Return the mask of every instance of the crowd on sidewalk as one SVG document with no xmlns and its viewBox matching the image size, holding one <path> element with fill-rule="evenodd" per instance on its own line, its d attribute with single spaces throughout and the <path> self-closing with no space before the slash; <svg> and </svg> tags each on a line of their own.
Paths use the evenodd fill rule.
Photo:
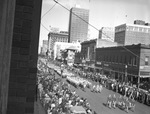
<svg viewBox="0 0 150 114">
<path fill-rule="evenodd" d="M 76 106 L 82 106 L 88 114 L 96 114 L 96 112 L 92 110 L 89 103 L 86 98 L 81 97 L 77 94 L 75 90 L 71 90 L 69 84 L 62 82 L 60 78 L 56 78 L 54 70 L 53 70 L 49 68 L 44 64 L 43 65 L 42 61 L 38 67 L 38 87 L 40 100 L 47 113 L 48 114 L 70 114 L 72 113 L 70 109 L 71 107 Z"/>
</svg>

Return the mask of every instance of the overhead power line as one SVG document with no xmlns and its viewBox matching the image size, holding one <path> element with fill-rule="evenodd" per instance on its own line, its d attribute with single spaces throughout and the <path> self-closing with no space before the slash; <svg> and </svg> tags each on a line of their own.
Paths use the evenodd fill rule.
<svg viewBox="0 0 150 114">
<path fill-rule="evenodd" d="M 43 28 L 49 32 L 51 31 L 42 23 L 42 19 L 51 11 L 52 11 L 52 10 L 56 5 L 58 3 L 55 3 L 51 8 L 42 15 L 41 20 L 41 24 Z"/>
<path fill-rule="evenodd" d="M 55 3 L 49 10 L 42 15 L 41 20 L 54 8 L 57 3 Z"/>
<path fill-rule="evenodd" d="M 104 35 L 110 39 L 111 39 L 111 37 L 101 31 L 98 31 L 100 30 L 93 25 L 88 22 L 73 12 L 71 12 L 72 14 L 76 16 L 89 25 L 99 32 L 100 32 Z M 132 52 L 132 51 L 128 49 L 124 46 L 120 46 L 135 56 L 144 61 L 146 61 L 144 59 L 140 57 L 136 54 Z M 54 2 L 58 4 L 70 12 L 70 10 L 63 5 L 58 2 L 59 1 L 54 0 Z"/>
<path fill-rule="evenodd" d="M 42 24 L 42 21 L 41 23 L 42 27 L 49 32 L 50 32 L 50 30 Z"/>
</svg>

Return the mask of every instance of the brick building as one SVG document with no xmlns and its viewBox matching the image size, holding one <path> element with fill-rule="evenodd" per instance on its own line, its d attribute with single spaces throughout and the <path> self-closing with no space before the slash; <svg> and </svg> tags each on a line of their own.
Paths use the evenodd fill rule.
<svg viewBox="0 0 150 114">
<path fill-rule="evenodd" d="M 145 45 L 140 44 L 136 45 L 131 45 L 125 46 L 125 48 L 121 46 L 116 47 L 98 48 L 96 50 L 96 59 L 95 66 L 98 67 L 102 68 L 105 74 L 113 75 L 111 76 L 113 77 L 120 80 L 125 81 L 125 73 L 127 73 L 127 81 L 129 81 L 135 84 L 139 81 L 141 81 L 137 79 L 141 79 L 138 77 L 145 78 L 150 77 L 150 45 Z M 130 50 L 132 52 L 130 52 L 126 50 Z M 135 56 L 136 55 L 138 56 Z"/>
<path fill-rule="evenodd" d="M 87 64 L 90 65 L 94 66 L 95 62 L 95 50 L 96 48 L 107 47 L 117 46 L 119 45 L 115 42 L 109 41 L 105 39 L 90 39 L 92 40 L 88 40 L 81 43 L 81 52 L 80 56 L 82 56 L 80 58 L 86 61 Z"/>
<path fill-rule="evenodd" d="M 119 43 L 120 44 L 126 45 L 139 44 L 139 43 L 144 44 L 149 44 L 150 42 L 150 26 L 143 25 L 131 24 L 122 24 L 124 25 L 120 25 L 116 27 L 115 28 L 115 42 Z"/>
<path fill-rule="evenodd" d="M 37 65 L 38 53 L 39 35 L 40 25 L 42 0 L 1 0 L 0 5 L 0 40 L 0 54 L 1 52 L 0 61 L 0 114 L 33 114 L 34 112 L 34 104 L 36 96 L 36 87 Z"/>
<path fill-rule="evenodd" d="M 95 63 L 95 52 L 97 39 L 93 39 L 91 40 L 82 42 L 81 45 L 81 59 L 85 60 L 87 64 L 91 65 Z"/>
</svg>

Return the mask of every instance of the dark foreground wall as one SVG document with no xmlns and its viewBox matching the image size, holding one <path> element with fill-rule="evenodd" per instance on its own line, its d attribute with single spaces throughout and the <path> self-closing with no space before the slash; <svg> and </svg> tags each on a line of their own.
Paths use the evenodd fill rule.
<svg viewBox="0 0 150 114">
<path fill-rule="evenodd" d="M 34 112 L 34 104 L 36 93 L 36 82 L 37 62 L 38 52 L 39 34 L 40 24 L 41 10 L 42 0 L 0 0 L 0 12 L 0 114 L 33 114 Z"/>
</svg>

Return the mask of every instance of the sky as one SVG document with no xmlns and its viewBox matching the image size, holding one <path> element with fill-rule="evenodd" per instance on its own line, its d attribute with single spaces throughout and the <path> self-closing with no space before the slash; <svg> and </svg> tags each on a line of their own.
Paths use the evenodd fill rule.
<svg viewBox="0 0 150 114">
<path fill-rule="evenodd" d="M 118 25 L 125 24 L 123 23 L 133 24 L 134 20 L 142 20 L 150 23 L 150 0 L 58 0 L 58 2 L 67 8 L 70 9 L 76 5 L 80 5 L 80 8 L 89 9 L 89 23 L 98 29 L 101 29 L 101 27 L 114 27 Z M 41 17 L 51 8 L 53 7 L 53 9 L 46 14 L 41 20 L 40 34 L 39 47 L 42 46 L 42 41 L 44 40 L 48 40 L 48 35 L 50 28 L 50 27 L 54 27 L 58 28 L 62 31 L 68 31 L 69 17 L 69 11 L 64 8 L 58 4 L 57 3 L 54 7 L 52 6 L 56 3 L 52 0 L 43 0 L 42 5 L 42 10 Z M 98 36 L 98 31 L 90 26 L 89 25 L 89 30 L 90 38 L 97 38 Z M 47 28 L 48 30 L 44 29 Z M 44 26 L 44 27 L 42 26 L 43 24 Z"/>
</svg>

